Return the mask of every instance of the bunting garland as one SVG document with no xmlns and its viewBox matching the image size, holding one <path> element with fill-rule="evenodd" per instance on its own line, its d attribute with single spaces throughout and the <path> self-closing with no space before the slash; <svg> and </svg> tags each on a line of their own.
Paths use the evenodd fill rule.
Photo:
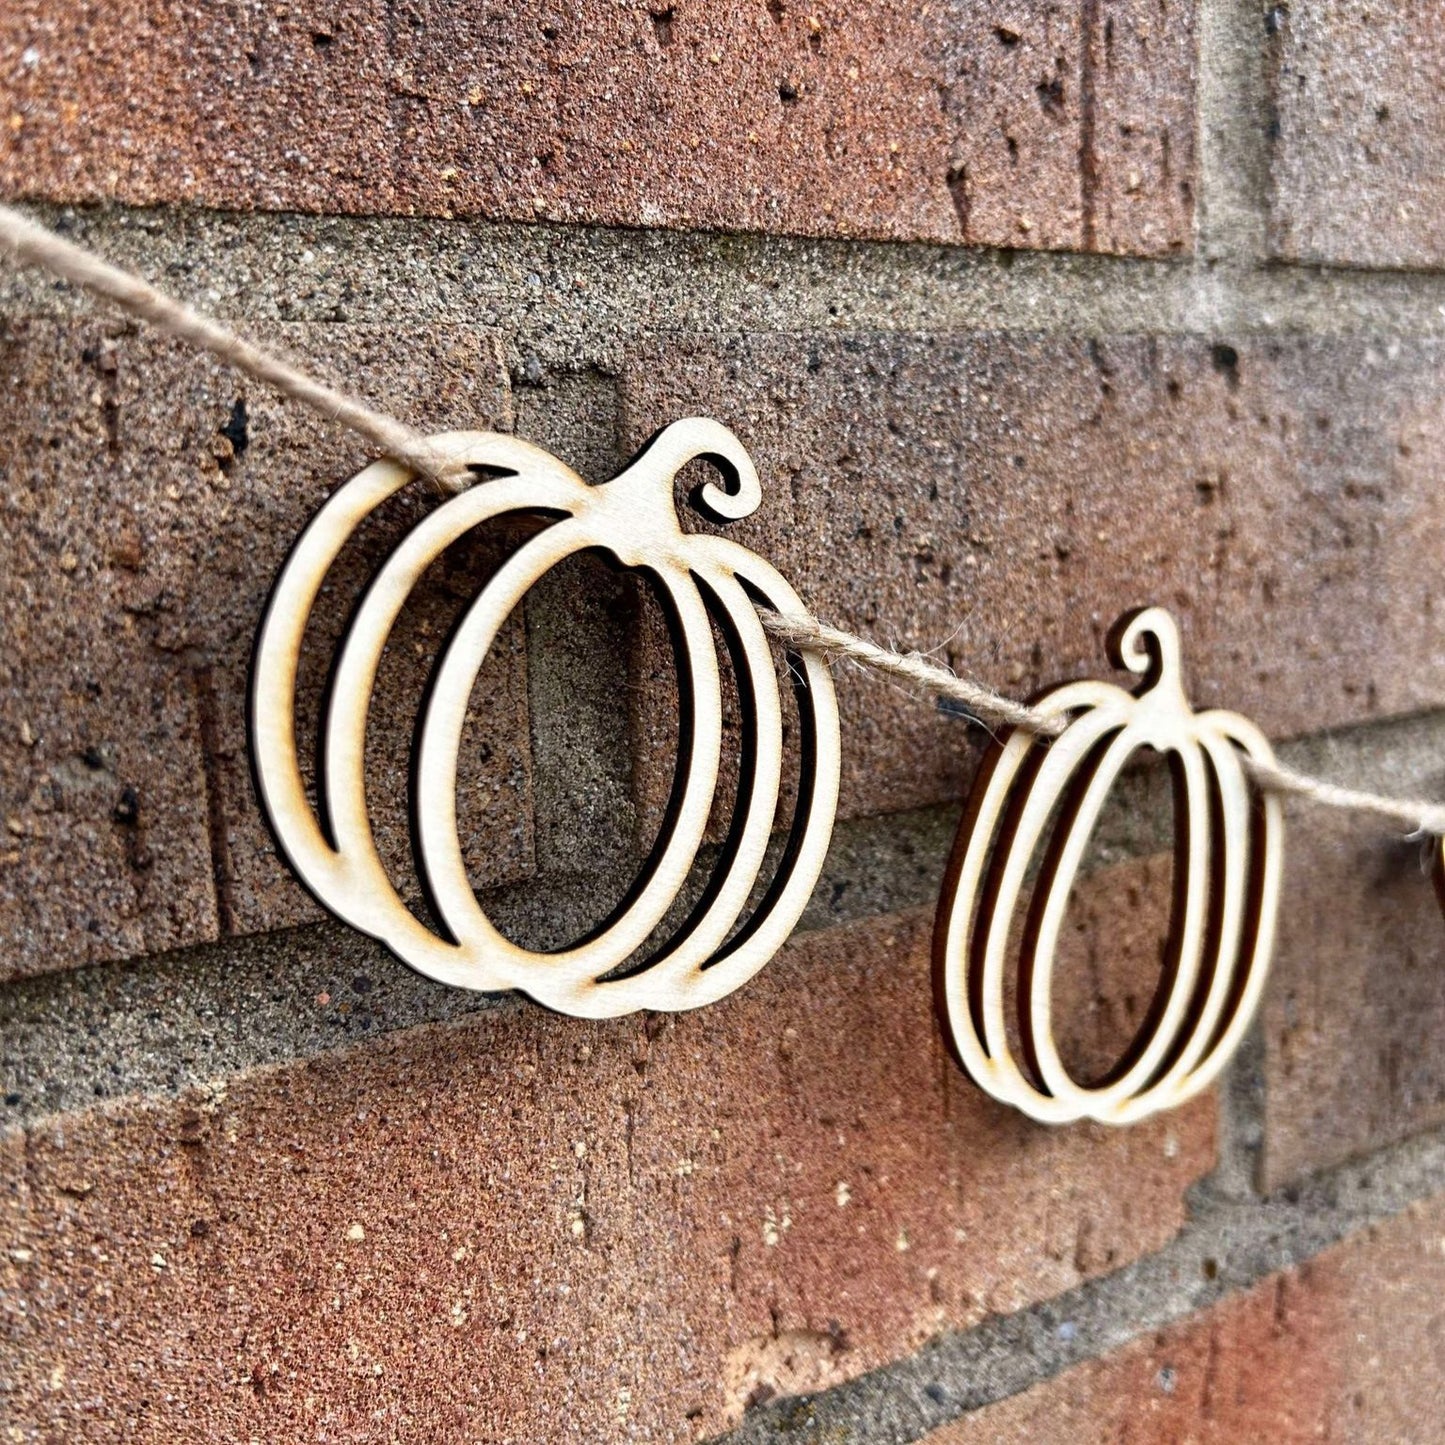
<svg viewBox="0 0 1445 1445">
<path fill-rule="evenodd" d="M 521 991 L 555 1010 L 586 1017 L 693 1008 L 721 999 L 767 964 L 801 917 L 822 869 L 837 806 L 841 739 L 829 661 L 840 657 L 960 703 L 999 734 L 976 778 L 940 898 L 934 955 L 943 1027 L 964 1069 L 989 1094 L 1040 1121 L 1128 1123 L 1192 1097 L 1217 1077 L 1246 1031 L 1266 980 L 1280 902 L 1283 794 L 1376 815 L 1436 838 L 1437 876 L 1445 903 L 1445 806 L 1345 789 L 1279 766 L 1259 728 L 1229 711 L 1193 712 L 1184 695 L 1178 627 L 1165 611 L 1151 607 L 1123 618 L 1110 641 L 1116 663 L 1139 678 L 1133 693 L 1106 681 L 1075 682 L 1023 704 L 912 655 L 901 655 L 819 622 L 767 561 L 724 537 L 684 532 L 673 505 L 674 475 L 691 459 L 709 460 L 724 478 L 700 487 L 693 504 L 715 522 L 739 521 L 764 501 L 758 472 L 738 438 L 716 421 L 689 418 L 664 429 L 617 478 L 594 487 L 545 451 L 513 437 L 468 431 L 428 438 L 255 346 L 164 293 L 0 205 L 0 244 L 16 259 L 83 286 L 369 438 L 386 454 L 334 492 L 301 535 L 278 576 L 257 638 L 248 724 L 259 799 L 289 866 L 326 908 L 428 976 L 462 988 Z M 656 846 L 619 909 L 588 935 L 558 952 L 537 953 L 509 941 L 486 916 L 468 880 L 457 835 L 457 753 L 473 684 L 502 625 L 547 571 L 587 549 L 651 580 L 670 619 L 683 703 L 673 800 Z M 1100 810 L 1121 772 L 1143 750 L 1163 756 L 1173 777 L 1176 827 L 1174 903 L 1158 992 L 1135 1039 L 1103 1077 L 1080 1083 L 1067 1072 L 1053 1039 L 1052 982 L 1062 919 Z M 539 526 L 482 585 L 441 655 L 419 717 L 413 804 L 418 880 L 434 923 L 414 913 L 380 860 L 367 812 L 365 743 L 372 686 L 390 632 L 422 572 L 449 544 L 472 529 L 524 515 Z M 444 497 L 381 564 L 339 648 L 316 774 L 319 806 L 309 803 L 296 739 L 296 671 L 311 609 L 346 539 L 377 506 L 419 477 Z M 669 926 L 703 847 L 721 764 L 723 675 L 717 633 L 741 703 L 741 777 L 728 831 L 697 901 Z M 799 781 L 790 819 L 779 818 L 785 729 L 770 638 L 784 647 L 797 701 Z M 787 840 L 768 875 L 769 842 L 781 831 Z"/>
</svg>

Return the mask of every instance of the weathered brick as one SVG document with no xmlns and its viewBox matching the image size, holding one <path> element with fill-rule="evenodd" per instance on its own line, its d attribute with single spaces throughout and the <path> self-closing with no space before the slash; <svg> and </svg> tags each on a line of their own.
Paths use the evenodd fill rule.
<svg viewBox="0 0 1445 1445">
<path fill-rule="evenodd" d="M 974 6 L 955 30 L 958 72 L 943 101 L 958 126 L 951 186 L 965 240 L 1007 247 L 1041 247 L 1155 254 L 1186 249 L 1191 241 L 1194 157 L 1192 104 L 1179 104 L 1194 88 L 1194 7 L 1106 1 L 1104 5 L 1034 4 L 1000 6 L 984 15 Z"/>
<path fill-rule="evenodd" d="M 1065 1066 L 1073 1077 L 1087 1082 L 1108 1074 L 1145 1022 L 1161 974 L 1172 898 L 1172 855 L 1165 852 L 1100 868 L 1079 882 L 1067 908 L 1051 984 L 1053 1018 Z"/>
<path fill-rule="evenodd" d="M 1291 841 L 1286 857 L 1286 907 L 1274 971 L 1264 1010 L 1266 1057 L 1264 1184 L 1270 1189 L 1445 1121 L 1445 1059 L 1436 1043 L 1445 1031 L 1445 939 L 1437 898 L 1419 863 L 1419 846 L 1384 836 L 1362 820 L 1316 813 Z"/>
<path fill-rule="evenodd" d="M 1289 259 L 1372 266 L 1438 267 L 1445 258 L 1445 96 L 1440 83 L 1445 44 L 1437 13 L 1425 6 L 1364 7 L 1341 0 L 1321 0 L 1305 5 L 1273 7 L 1268 14 L 1275 29 L 1273 91 L 1276 132 L 1271 161 L 1271 227 L 1274 252 Z"/>
<path fill-rule="evenodd" d="M 636 444 L 672 418 L 706 412 L 733 426 L 760 467 L 765 495 L 758 513 L 728 531 L 779 568 L 822 619 L 903 648 L 918 648 L 1015 696 L 1052 681 L 1105 672 L 1103 634 L 1124 610 L 1151 602 L 1171 607 L 1183 627 L 1188 685 L 1197 704 L 1236 707 L 1277 737 L 1445 705 L 1445 655 L 1436 628 L 1401 623 L 1435 613 L 1445 500 L 1435 480 L 1445 462 L 1438 345 L 1308 338 L 1213 344 L 1201 338 L 1119 337 L 1095 340 L 979 335 L 964 338 L 914 337 L 677 339 L 638 352 L 624 376 L 624 432 Z M 973 773 L 972 731 L 900 690 L 842 668 L 837 676 L 844 721 L 843 814 L 884 812 L 958 797 Z M 652 701 L 641 720 L 639 801 L 655 816 L 672 756 L 665 708 Z M 654 700 L 668 670 L 651 645 L 643 662 Z"/>
<path fill-rule="evenodd" d="M 1213 1162 L 1213 1101 L 1130 1130 L 1042 1129 L 984 1099 L 944 1057 L 929 998 L 929 921 L 917 916 L 880 919 L 793 943 L 752 985 L 701 1014 L 586 1023 L 520 1005 L 379 1040 L 366 1047 L 236 1079 L 215 1094 L 96 1110 L 38 1127 L 29 1142 L 28 1197 L 10 1231 L 23 1240 L 24 1323 L 12 1420 L 54 1438 L 182 1441 L 325 1432 L 351 1439 L 689 1440 L 734 1418 L 748 1399 L 845 1377 L 908 1351 L 930 1334 L 1047 1296 L 1163 1244 L 1183 1220 L 1182 1192 Z"/>
<path fill-rule="evenodd" d="M 0 154 L 0 184 L 9 196 L 138 202 L 193 201 L 222 207 L 364 212 L 392 210 L 392 118 L 389 112 L 388 7 L 380 0 L 349 0 L 278 8 L 251 0 L 238 5 L 160 0 L 83 0 L 59 8 L 42 0 L 15 0 L 0 11 L 0 71 L 5 77 Z"/>
<path fill-rule="evenodd" d="M 0 148 L 0 184 L 11 194 L 50 199 L 190 200 L 217 206 L 489 216 L 1164 253 L 1188 246 L 1192 216 L 1194 0 L 1113 0 L 1098 6 L 958 0 L 928 9 L 897 3 L 727 6 L 686 0 L 552 7 L 533 0 L 485 13 L 428 0 L 396 10 L 373 0 L 272 12 L 261 6 L 47 5 L 27 0 L 0 16 L 0 71 L 12 78 Z"/>
<path fill-rule="evenodd" d="M 1133 0 L 1105 0 L 1095 8 L 1089 44 L 1080 139 L 1082 194 L 1081 240 L 1086 251 L 1153 254 L 1191 249 L 1195 182 L 1195 119 L 1192 106 L 1176 99 L 1194 95 L 1195 15 L 1194 6 Z"/>
<path fill-rule="evenodd" d="M 1439 1439 L 1442 1408 L 1439 1365 L 1445 1321 L 1445 1199 L 1437 1196 L 1379 1227 L 1364 1230 L 1304 1265 L 1266 1278 L 1249 1292 L 928 1435 L 925 1445 L 1069 1445 L 1080 1440 L 1127 1440 L 1130 1445 L 1262 1441 L 1278 1444 L 1343 1439 L 1355 1445 L 1382 1445 Z"/>
<path fill-rule="evenodd" d="M 1080 242 L 1085 228 L 1085 166 L 1081 166 L 1080 128 L 1084 95 L 1081 77 L 1090 50 L 1084 33 L 1082 6 L 1046 5 L 1021 7 L 1017 16 L 1004 7 L 995 22 L 962 27 L 958 39 L 959 72 L 954 85 L 945 90 L 945 105 L 954 111 L 958 128 L 956 159 L 951 185 L 963 237 L 1011 247 L 1032 245 L 1061 248 Z"/>
<path fill-rule="evenodd" d="M 29 1326 L 23 1286 L 25 1267 L 31 1263 L 27 1229 L 31 1214 L 29 1185 L 26 1170 L 26 1138 L 22 1130 L 0 1130 L 0 1236 L 5 1241 L 0 1257 L 0 1343 L 5 1347 L 0 1356 L 0 1400 L 16 1392 L 21 1365 L 21 1348 Z"/>
<path fill-rule="evenodd" d="M 280 865 L 254 803 L 244 743 L 246 680 L 253 638 L 275 572 L 313 509 L 366 459 L 352 441 L 174 344 L 154 341 L 117 322 L 62 324 L 14 319 L 0 335 L 0 473 L 5 481 L 0 524 L 6 558 L 0 594 L 7 644 L 0 659 L 0 811 L 7 829 L 0 855 L 0 978 L 101 961 L 313 918 L 317 910 Z M 267 336 L 336 376 L 364 373 L 377 401 L 421 422 L 506 426 L 510 407 L 495 341 L 445 329 L 399 339 L 378 328 L 274 328 Z M 530 869 L 525 670 L 518 622 L 489 666 L 477 716 L 491 750 L 468 749 L 463 822 L 479 882 L 507 881 Z M 483 553 L 449 556 L 424 584 L 411 628 L 401 630 L 378 683 L 376 753 L 378 838 L 389 861 L 406 867 L 404 764 L 424 666 Z M 430 500 L 401 501 L 338 564 L 338 581 L 318 609 L 317 648 L 308 647 L 300 736 L 312 736 L 330 648 L 357 587 L 405 520 Z"/>
</svg>

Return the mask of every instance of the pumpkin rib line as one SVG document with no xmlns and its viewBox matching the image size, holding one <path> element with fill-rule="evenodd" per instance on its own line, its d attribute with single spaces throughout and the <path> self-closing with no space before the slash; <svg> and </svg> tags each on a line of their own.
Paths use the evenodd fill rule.
<svg viewBox="0 0 1445 1445">
<path fill-rule="evenodd" d="M 640 960 L 621 964 L 596 980 L 599 986 L 634 978 L 668 962 L 684 947 L 710 912 L 730 878 L 748 826 L 750 812 L 743 804 L 758 769 L 757 727 L 752 713 L 757 694 L 743 642 L 728 610 L 714 589 L 695 571 L 688 574 L 697 587 L 712 620 L 724 640 L 739 693 L 741 729 L 739 752 L 739 775 L 726 834 L 710 862 L 707 881 L 685 917 L 653 951 Z M 719 956 L 717 951 L 697 966 L 706 970 Z"/>
<path fill-rule="evenodd" d="M 1209 820 L 1207 871 L 1209 880 L 1206 913 L 1200 947 L 1200 965 L 1180 1029 L 1148 1082 L 1134 1095 L 1137 1103 L 1158 1092 L 1169 1094 L 1185 1087 L 1207 1050 L 1175 1081 L 1171 1089 L 1164 1088 L 1195 1041 L 1208 1002 L 1221 971 L 1234 975 L 1238 959 L 1227 959 L 1222 955 L 1224 917 L 1226 906 L 1223 850 L 1226 844 L 1222 785 L 1213 758 L 1206 750 L 1201 750 L 1208 789 L 1207 803 Z M 1178 907 L 1177 894 L 1171 909 L 1171 927 Z M 1176 890 L 1178 868 L 1176 852 Z"/>
<path fill-rule="evenodd" d="M 807 680 L 808 663 L 789 648 L 784 653 L 799 719 L 798 752 L 798 791 L 786 841 L 762 898 L 704 967 L 715 968 L 743 949 L 769 921 L 794 877 L 805 842 L 815 822 L 813 805 L 817 795 L 817 770 L 821 741 L 815 691 Z M 772 609 L 775 605 L 751 579 L 735 573 L 735 579 L 746 594 Z"/>
<path fill-rule="evenodd" d="M 572 941 L 545 952 L 554 956 L 583 949 L 607 934 L 627 914 L 655 877 L 676 829 L 691 772 L 688 741 L 695 721 L 695 701 L 691 683 L 694 673 L 693 663 L 682 634 L 680 619 L 670 592 L 655 569 L 643 567 L 627 569 L 647 583 L 664 617 L 677 676 L 678 714 L 678 745 L 671 784 L 654 839 L 624 893 L 607 915 Z M 642 968 L 625 960 L 599 975 L 593 982 L 599 986 L 635 976 Z"/>
<path fill-rule="evenodd" d="M 421 900 L 428 916 L 421 919 L 403 896 L 401 901 L 425 925 L 453 947 L 460 946 L 438 904 L 419 851 L 421 792 L 418 775 L 425 721 L 445 655 L 465 619 L 470 601 L 460 606 L 436 648 L 419 696 L 409 742 L 407 796 L 408 848 Z M 318 801 L 328 796 L 324 783 L 324 752 L 321 745 L 326 716 L 330 709 L 341 651 L 340 645 L 332 653 L 323 707 L 318 718 L 317 791 Z M 545 520 L 548 527 L 567 520 L 572 514 L 553 509 L 521 509 L 488 518 L 488 525 L 521 515 Z M 359 595 L 341 636 L 347 636 L 363 601 L 379 573 L 379 568 Z M 525 542 L 495 566 L 481 586 L 485 587 Z M 457 544 L 467 535 L 465 531 L 448 543 L 448 548 Z M 445 547 L 431 565 L 446 554 Z"/>
</svg>

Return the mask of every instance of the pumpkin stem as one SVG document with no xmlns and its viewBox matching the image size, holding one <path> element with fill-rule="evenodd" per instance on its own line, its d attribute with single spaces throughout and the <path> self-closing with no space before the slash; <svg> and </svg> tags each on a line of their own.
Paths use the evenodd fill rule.
<svg viewBox="0 0 1445 1445">
<path fill-rule="evenodd" d="M 1167 680 L 1177 688 L 1182 688 L 1182 651 L 1177 623 L 1167 610 L 1158 606 L 1140 609 L 1121 618 L 1111 633 L 1109 649 L 1117 665 L 1145 678 L 1147 691 Z"/>
<path fill-rule="evenodd" d="M 762 488 L 756 468 L 737 436 L 719 422 L 705 418 L 688 418 L 671 423 L 654 436 L 633 461 L 634 467 L 643 462 L 656 475 L 665 476 L 670 487 L 673 476 L 689 462 L 700 458 L 711 463 L 724 475 L 726 487 L 709 480 L 694 490 L 688 499 L 699 512 L 717 522 L 738 521 L 750 515 L 762 502 Z"/>
</svg>

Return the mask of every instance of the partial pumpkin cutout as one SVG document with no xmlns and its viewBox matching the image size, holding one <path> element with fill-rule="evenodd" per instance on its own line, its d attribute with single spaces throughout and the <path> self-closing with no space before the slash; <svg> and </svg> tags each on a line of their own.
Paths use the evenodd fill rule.
<svg viewBox="0 0 1445 1445">
<path fill-rule="evenodd" d="M 1250 789 L 1242 760 L 1274 761 L 1268 742 L 1250 721 L 1226 711 L 1192 712 L 1182 688 L 1179 632 L 1169 613 L 1153 607 L 1123 618 L 1109 641 L 1113 660 L 1144 679 L 1133 694 L 1110 683 L 1087 681 L 1056 688 L 1034 703 L 1039 712 L 1063 725 L 1052 740 L 1017 730 L 995 744 L 979 769 L 941 897 L 935 937 L 935 978 L 945 1030 L 963 1068 L 983 1090 L 1042 1122 L 1064 1123 L 1083 1118 L 1121 1125 L 1182 1103 L 1209 1085 L 1228 1060 L 1249 1024 L 1265 982 L 1274 937 L 1282 857 L 1281 799 Z M 1170 927 L 1158 992 L 1135 1039 L 1105 1076 L 1082 1084 L 1069 1075 L 1055 1046 L 1051 1009 L 1052 980 L 1067 903 L 1105 800 L 1123 768 L 1141 748 L 1164 756 L 1174 781 L 1176 848 Z M 1015 996 L 1017 1051 L 1011 1042 L 1005 994 L 1011 931 L 1019 935 Z"/>
<path fill-rule="evenodd" d="M 673 477 L 695 457 L 713 461 L 733 485 L 700 487 L 695 504 L 716 520 L 739 520 L 762 501 L 757 473 L 737 438 L 716 422 L 694 418 L 665 428 L 618 478 L 594 488 L 545 451 L 509 436 L 453 432 L 432 441 L 486 478 L 429 513 L 397 546 L 370 584 L 338 651 L 318 770 L 321 819 L 308 803 L 297 753 L 295 680 L 307 619 L 343 542 L 370 512 L 414 478 L 406 467 L 377 461 L 338 490 L 312 519 L 279 575 L 256 643 L 249 731 L 261 803 L 291 868 L 323 905 L 425 975 L 456 986 L 489 991 L 518 989 L 559 1012 L 607 1018 L 640 1009 L 681 1010 L 716 1001 L 755 974 L 787 939 L 812 893 L 830 838 L 839 787 L 839 723 L 831 674 L 816 658 L 791 656 L 801 723 L 802 778 L 787 848 L 758 905 L 744 918 L 776 821 L 783 743 L 778 675 L 756 609 L 804 610 L 788 582 L 756 555 L 726 538 L 682 533 L 673 504 Z M 469 882 L 457 831 L 457 758 L 473 683 L 502 626 L 541 576 L 567 558 L 591 549 L 648 575 L 667 605 L 674 634 L 684 718 L 674 799 L 651 856 L 620 909 L 597 930 L 555 953 L 531 951 L 507 939 L 485 914 Z M 417 579 L 449 544 L 472 528 L 523 514 L 547 522 L 486 581 L 441 653 L 418 726 L 413 804 L 418 870 L 442 933 L 434 932 L 407 907 L 379 858 L 367 809 L 365 745 L 370 699 L 383 649 Z M 634 958 L 682 891 L 704 838 L 717 782 L 722 739 L 721 680 L 713 624 L 723 633 L 748 713 L 747 771 L 729 834 L 703 896 L 670 939 L 639 963 Z"/>
</svg>

